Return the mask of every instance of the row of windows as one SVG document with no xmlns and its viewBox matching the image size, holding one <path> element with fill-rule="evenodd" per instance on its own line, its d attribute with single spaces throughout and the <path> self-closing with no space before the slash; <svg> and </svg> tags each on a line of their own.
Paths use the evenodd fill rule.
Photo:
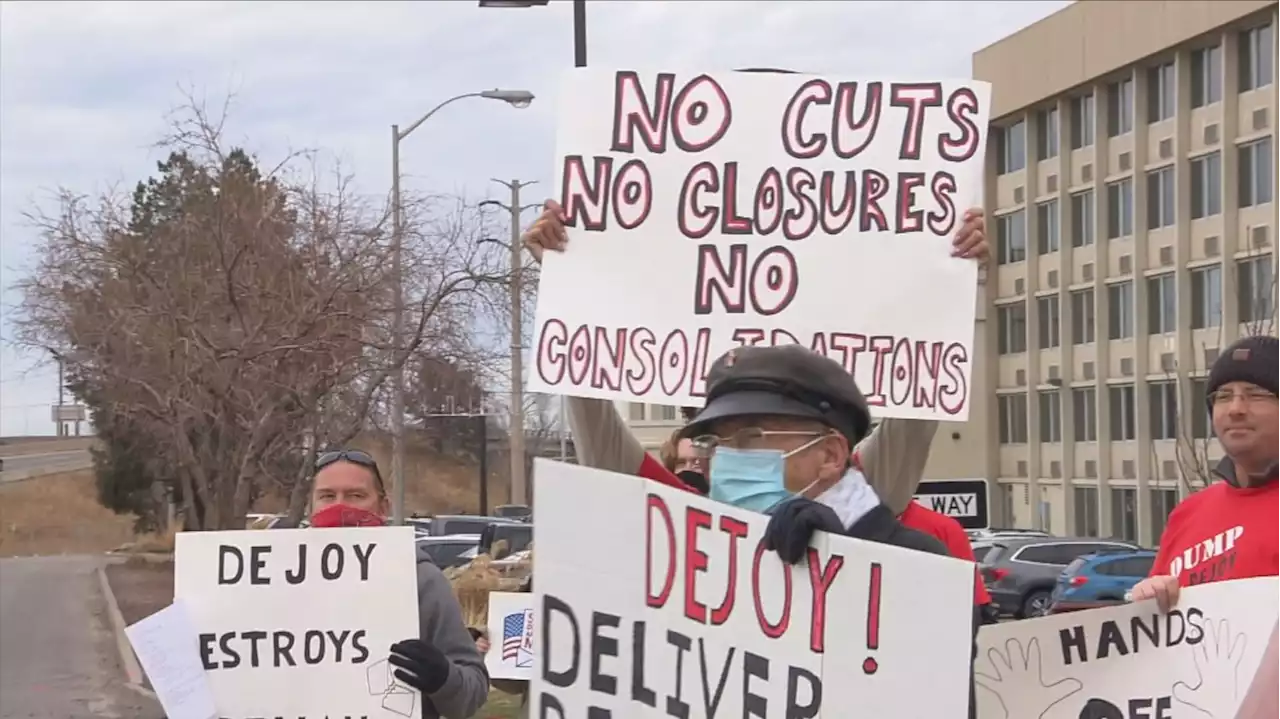
<svg viewBox="0 0 1280 719">
<path fill-rule="evenodd" d="M 1204 399 L 1207 387 L 1205 378 L 1190 378 L 1190 403 L 1188 422 L 1180 424 L 1177 384 L 1174 380 L 1149 382 L 1145 420 L 1147 429 L 1152 440 L 1207 439 L 1213 436 L 1212 425 Z M 1063 393 L 1069 393 L 1074 442 L 1098 442 L 1099 411 L 1096 387 L 1077 387 L 1068 389 L 1049 389 L 1036 391 L 1038 438 L 1043 443 L 1063 442 Z M 1108 439 L 1112 441 L 1131 441 L 1137 438 L 1139 417 L 1134 383 L 1107 385 L 1106 390 L 1106 412 L 1109 419 Z M 999 443 L 1007 445 L 1027 443 L 1029 434 L 1028 397 L 1026 393 L 999 394 L 998 404 Z"/>
<path fill-rule="evenodd" d="M 646 405 L 645 403 L 631 402 L 628 408 L 628 421 L 676 421 L 678 412 L 677 407 L 668 405 Z M 650 408 L 646 417 L 646 407 Z"/>
<path fill-rule="evenodd" d="M 1237 79 L 1238 92 L 1242 93 L 1270 85 L 1274 81 L 1273 28 L 1270 24 L 1240 32 L 1238 44 L 1239 64 Z M 1190 104 L 1192 108 L 1204 107 L 1221 101 L 1225 82 L 1221 45 L 1194 49 L 1190 58 L 1191 92 Z M 1174 63 L 1170 62 L 1147 68 L 1147 121 L 1154 123 L 1172 118 L 1177 108 L 1177 81 Z M 1134 82 L 1131 77 L 1107 84 L 1107 109 L 1106 128 L 1109 138 L 1131 133 L 1134 125 Z M 996 146 L 998 172 L 1002 174 L 1023 170 L 1026 165 L 1026 122 L 1020 121 L 1005 128 L 997 128 L 999 136 Z M 1069 130 L 1071 149 L 1080 149 L 1094 145 L 1096 105 L 1094 94 L 1090 93 L 1071 98 L 1069 105 Z M 1035 151 L 1038 161 L 1058 156 L 1059 119 L 1057 107 L 1038 111 Z"/>
<path fill-rule="evenodd" d="M 1240 323 L 1258 323 L 1273 320 L 1276 315 L 1276 289 L 1271 255 L 1267 254 L 1235 262 L 1237 316 Z M 1191 301 L 1190 329 L 1203 329 L 1221 326 L 1223 305 L 1222 264 L 1195 267 L 1190 271 Z M 1176 278 L 1172 272 L 1145 278 L 1147 297 L 1146 334 L 1170 334 L 1177 330 Z M 1131 339 L 1136 331 L 1134 279 L 1105 285 L 1107 311 L 1105 329 L 1108 340 Z M 1026 352 L 1028 342 L 1026 302 L 997 306 L 997 349 L 1001 356 Z M 1090 288 L 1069 292 L 1070 314 L 1069 340 L 1072 345 L 1090 344 L 1096 341 L 1097 324 L 1095 290 Z M 1035 297 L 1038 349 L 1058 348 L 1064 340 L 1059 294 Z"/>
<path fill-rule="evenodd" d="M 1073 486 L 1072 490 L 1073 506 L 1072 527 L 1068 530 L 1054 526 L 1053 513 L 1048 502 L 1042 502 L 1040 509 L 1040 529 L 1050 532 L 1066 532 L 1078 537 L 1101 537 L 1105 535 L 1100 530 L 1101 514 L 1099 500 L 1099 489 L 1095 486 Z M 1109 489 L 1110 505 L 1110 527 L 1105 534 L 1107 538 L 1136 542 L 1138 538 L 1137 515 L 1137 489 L 1128 487 L 1113 487 Z M 1148 509 L 1153 538 L 1158 538 L 1163 531 L 1169 515 L 1178 503 L 1178 493 L 1176 489 L 1152 487 L 1148 489 Z M 1117 560 L 1114 573 L 1126 576 L 1146 576 L 1151 566 L 1151 559 Z M 1029 547 L 1021 552 L 1020 557 L 1029 561 L 1050 561 L 1062 564 L 1062 559 L 1050 555 L 1061 545 L 1046 544 L 1041 547 Z M 999 484 L 1006 517 L 1014 516 L 1014 497 L 1019 485 Z M 1079 553 L 1072 552 L 1071 559 Z"/>
<path fill-rule="evenodd" d="M 1274 197 L 1272 138 L 1269 136 L 1237 147 L 1238 208 L 1246 208 L 1271 202 Z M 1193 159 L 1189 162 L 1191 219 L 1201 219 L 1222 214 L 1222 154 L 1216 151 Z M 1147 230 L 1156 230 L 1172 226 L 1177 222 L 1177 177 L 1173 165 L 1146 172 Z M 1132 177 L 1106 184 L 1106 238 L 1115 239 L 1132 235 L 1134 228 L 1134 190 Z M 1027 254 L 1027 228 L 1026 209 L 996 217 L 996 255 L 1000 265 L 1025 261 Z M 1069 202 L 1071 245 L 1076 248 L 1094 244 L 1097 206 L 1092 189 L 1070 195 Z M 1062 218 L 1058 199 L 1036 204 L 1034 208 L 1037 233 L 1037 253 L 1042 255 L 1059 251 L 1061 247 Z"/>
</svg>

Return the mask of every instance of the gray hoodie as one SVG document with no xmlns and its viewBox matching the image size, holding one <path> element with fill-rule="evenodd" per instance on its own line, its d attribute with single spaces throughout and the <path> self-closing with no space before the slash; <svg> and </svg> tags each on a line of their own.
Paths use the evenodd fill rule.
<svg viewBox="0 0 1280 719">
<path fill-rule="evenodd" d="M 886 419 L 881 421 L 855 449 L 863 475 L 878 496 L 895 515 L 904 511 L 911 500 L 923 475 L 931 443 L 938 427 L 938 421 Z M 613 402 L 605 400 L 566 397 L 566 409 L 580 465 L 633 475 L 643 460 L 645 451 L 620 416 Z"/>
<path fill-rule="evenodd" d="M 489 687 L 489 679 L 485 665 L 463 620 L 460 606 L 447 579 L 436 565 L 420 554 L 417 565 L 420 638 L 441 651 L 450 662 L 451 671 L 443 686 L 437 692 L 423 697 L 429 702 L 422 713 L 423 719 L 469 719 L 486 703 Z"/>
</svg>

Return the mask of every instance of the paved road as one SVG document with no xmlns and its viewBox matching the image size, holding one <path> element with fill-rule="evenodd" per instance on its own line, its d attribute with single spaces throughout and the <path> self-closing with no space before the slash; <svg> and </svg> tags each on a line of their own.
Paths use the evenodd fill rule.
<svg viewBox="0 0 1280 719">
<path fill-rule="evenodd" d="M 69 556 L 0 560 L 0 719 L 160 719 L 164 716 L 158 705 L 125 687 L 123 670 L 95 570 L 103 559 L 95 557 Z"/>
<path fill-rule="evenodd" d="M 91 455 L 87 449 L 81 449 L 10 456 L 0 456 L 0 462 L 3 466 L 3 471 L 0 471 L 0 481 L 12 481 L 43 474 L 80 469 L 91 465 Z"/>
</svg>

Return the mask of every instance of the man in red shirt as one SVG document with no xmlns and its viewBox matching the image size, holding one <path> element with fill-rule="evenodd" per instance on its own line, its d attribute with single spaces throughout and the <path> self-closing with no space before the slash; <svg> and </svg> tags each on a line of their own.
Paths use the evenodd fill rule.
<svg viewBox="0 0 1280 719">
<path fill-rule="evenodd" d="M 1183 500 L 1170 515 L 1153 565 L 1152 574 L 1133 588 L 1132 600 L 1156 599 L 1162 612 L 1176 604 L 1181 586 L 1280 574 L 1280 493 L 1277 489 L 1277 338 L 1268 336 L 1253 336 L 1238 341 L 1220 353 L 1209 374 L 1207 390 L 1214 431 L 1226 454 L 1214 471 L 1221 480 Z"/>
</svg>

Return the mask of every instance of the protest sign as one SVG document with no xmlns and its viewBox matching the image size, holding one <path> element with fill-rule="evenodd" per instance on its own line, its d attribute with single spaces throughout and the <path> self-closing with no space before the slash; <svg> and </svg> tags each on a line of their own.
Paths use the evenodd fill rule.
<svg viewBox="0 0 1280 719">
<path fill-rule="evenodd" d="M 423 708 L 417 692 L 394 681 L 387 659 L 391 643 L 419 635 L 415 552 L 412 527 L 265 530 L 180 533 L 176 538 L 174 596 L 186 606 L 198 634 L 200 659 L 207 673 L 220 718 L 286 717 L 297 719 L 346 716 L 388 719 L 419 716 Z"/>
<path fill-rule="evenodd" d="M 546 254 L 540 282 L 530 390 L 543 392 L 676 405 L 702 405 L 707 368 L 734 345 L 801 343 L 842 363 L 853 374 L 877 416 L 965 420 L 971 386 L 977 269 L 975 263 L 950 257 L 951 240 L 967 208 L 980 204 L 990 86 L 973 80 L 916 82 L 756 73 L 665 73 L 579 69 L 568 75 L 558 105 L 556 196 L 565 210 L 572 251 Z"/>
<path fill-rule="evenodd" d="M 490 678 L 528 680 L 532 679 L 534 659 L 537 649 L 534 595 L 526 592 L 492 592 L 488 595 L 489 609 L 487 625 L 490 648 L 484 659 Z"/>
<path fill-rule="evenodd" d="M 1164 614 L 1150 601 L 988 626 L 981 629 L 975 678 L 979 719 L 1258 719 L 1240 711 L 1246 696 L 1261 692 L 1276 696 L 1275 641 L 1278 583 L 1274 577 L 1207 584 L 1183 589 L 1177 607 Z"/>
<path fill-rule="evenodd" d="M 802 564 L 790 568 L 760 544 L 768 518 L 640 479 L 561 463 L 536 460 L 539 522 L 535 525 L 535 617 L 538 646 L 531 697 L 533 716 L 561 719 L 592 717 L 740 716 L 809 718 L 860 716 L 959 718 L 967 717 L 974 566 L 960 560 L 820 534 Z"/>
</svg>

